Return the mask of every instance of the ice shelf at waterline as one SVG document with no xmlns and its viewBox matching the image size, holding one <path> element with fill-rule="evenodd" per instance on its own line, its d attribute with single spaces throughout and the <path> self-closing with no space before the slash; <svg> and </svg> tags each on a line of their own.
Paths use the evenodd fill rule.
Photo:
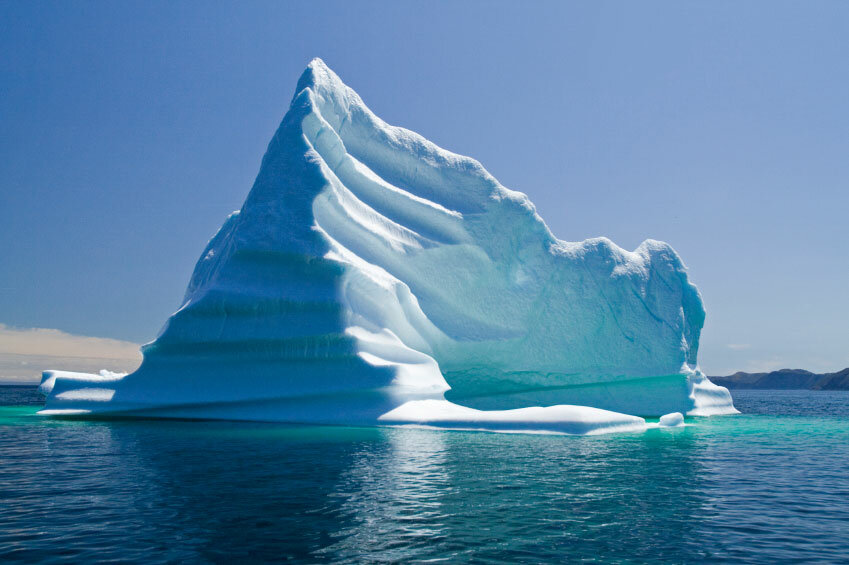
<svg viewBox="0 0 849 565">
<path fill-rule="evenodd" d="M 321 60 L 313 60 L 300 78 L 290 108 L 269 145 L 256 180 L 241 210 L 230 215 L 203 251 L 188 286 L 182 307 L 170 317 L 156 340 L 144 346 L 141 368 L 127 376 L 45 373 L 46 414 L 106 414 L 163 417 L 239 419 L 351 424 L 454 422 L 483 428 L 552 430 L 581 433 L 646 426 L 642 417 L 676 412 L 703 415 L 735 412 L 728 391 L 709 382 L 697 368 L 698 342 L 705 315 L 702 300 L 675 251 L 668 244 L 648 240 L 629 253 L 603 237 L 575 243 L 556 240 L 525 195 L 503 187 L 477 161 L 443 150 L 419 135 L 384 123 Z"/>
</svg>

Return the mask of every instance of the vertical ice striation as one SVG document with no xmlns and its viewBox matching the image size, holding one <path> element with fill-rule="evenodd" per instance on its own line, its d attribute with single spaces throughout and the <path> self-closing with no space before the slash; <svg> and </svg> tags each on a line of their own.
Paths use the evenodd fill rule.
<svg viewBox="0 0 849 565">
<path fill-rule="evenodd" d="M 288 112 L 269 145 L 256 180 L 241 210 L 231 215 L 201 254 L 180 309 L 168 320 L 157 339 L 143 348 L 144 360 L 139 370 L 123 378 L 56 378 L 44 414 L 122 413 L 142 416 L 224 418 L 331 423 L 436 422 L 505 429 L 504 420 L 520 428 L 583 432 L 645 425 L 640 417 L 671 413 L 708 414 L 734 412 L 728 391 L 709 382 L 697 368 L 698 341 L 705 314 L 701 299 L 676 252 L 665 243 L 649 240 L 630 253 L 602 237 L 577 243 L 556 240 L 525 195 L 503 187 L 477 161 L 443 150 L 419 135 L 384 123 L 318 58 L 305 69 Z"/>
</svg>

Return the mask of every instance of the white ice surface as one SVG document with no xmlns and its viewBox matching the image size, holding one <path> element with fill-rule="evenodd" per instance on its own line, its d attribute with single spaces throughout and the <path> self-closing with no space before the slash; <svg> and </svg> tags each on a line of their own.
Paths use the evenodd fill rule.
<svg viewBox="0 0 849 565">
<path fill-rule="evenodd" d="M 604 237 L 569 243 L 555 238 L 524 194 L 505 188 L 475 160 L 446 151 L 413 132 L 384 123 L 320 60 L 312 61 L 300 79 L 290 108 L 270 143 L 254 185 L 241 210 L 230 215 L 199 257 L 181 308 L 168 320 L 157 339 L 143 347 L 143 365 L 125 378 L 54 373 L 45 379 L 46 413 L 58 412 L 363 424 L 409 419 L 496 428 L 535 426 L 589 432 L 633 425 L 641 418 L 676 412 L 705 415 L 735 412 L 728 391 L 709 382 L 697 368 L 698 341 L 705 315 L 700 295 L 675 251 L 665 243 L 647 240 L 634 251 L 623 250 Z M 421 410 L 434 410 L 433 418 L 422 418 Z"/>
<path fill-rule="evenodd" d="M 684 416 L 680 412 L 676 412 L 661 416 L 659 420 L 659 427 L 679 427 L 684 425 Z"/>
<path fill-rule="evenodd" d="M 646 429 L 646 421 L 642 418 L 589 407 L 563 405 L 547 407 L 532 407 L 516 409 L 483 411 L 458 405 L 444 400 L 420 400 L 407 402 L 380 417 L 379 421 L 383 423 L 414 424 L 447 428 L 480 429 L 507 431 L 545 431 L 579 435 L 642 430 Z"/>
<path fill-rule="evenodd" d="M 56 379 L 61 377 L 65 381 L 70 383 L 77 382 L 88 384 L 99 383 L 106 384 L 120 381 L 128 373 L 117 373 L 106 370 L 102 370 L 97 374 L 84 373 L 55 370 L 47 370 L 42 372 L 42 379 L 38 388 L 39 392 L 47 397 L 53 390 Z"/>
</svg>

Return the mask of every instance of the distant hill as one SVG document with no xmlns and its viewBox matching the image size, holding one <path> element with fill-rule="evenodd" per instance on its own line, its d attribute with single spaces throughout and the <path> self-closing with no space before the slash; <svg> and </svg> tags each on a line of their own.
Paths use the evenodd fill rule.
<svg viewBox="0 0 849 565">
<path fill-rule="evenodd" d="M 803 369 L 783 369 L 775 371 L 762 373 L 754 373 L 738 372 L 729 376 L 710 376 L 710 380 L 716 384 L 732 389 L 796 389 L 819 390 L 849 390 L 849 367 L 841 371 L 833 373 L 817 374 Z"/>
</svg>

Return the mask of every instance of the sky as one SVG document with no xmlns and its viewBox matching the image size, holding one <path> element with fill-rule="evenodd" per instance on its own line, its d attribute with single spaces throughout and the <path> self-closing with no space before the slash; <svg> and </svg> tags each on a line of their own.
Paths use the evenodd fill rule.
<svg viewBox="0 0 849 565">
<path fill-rule="evenodd" d="M 506 186 L 527 193 L 556 236 L 571 241 L 604 235 L 629 250 L 648 237 L 669 242 L 681 254 L 708 310 L 699 357 L 702 370 L 712 375 L 790 367 L 833 372 L 849 365 L 849 2 L 249 2 L 12 2 L 0 1 L 0 328 L 0 355 L 29 355 L 10 351 L 40 328 L 73 341 L 83 335 L 112 339 L 103 358 L 126 355 L 126 345 L 149 342 L 179 304 L 198 255 L 230 211 L 239 209 L 255 178 L 263 154 L 292 97 L 297 80 L 310 58 L 321 57 L 387 122 L 412 129 L 447 149 L 476 158 Z"/>
</svg>

